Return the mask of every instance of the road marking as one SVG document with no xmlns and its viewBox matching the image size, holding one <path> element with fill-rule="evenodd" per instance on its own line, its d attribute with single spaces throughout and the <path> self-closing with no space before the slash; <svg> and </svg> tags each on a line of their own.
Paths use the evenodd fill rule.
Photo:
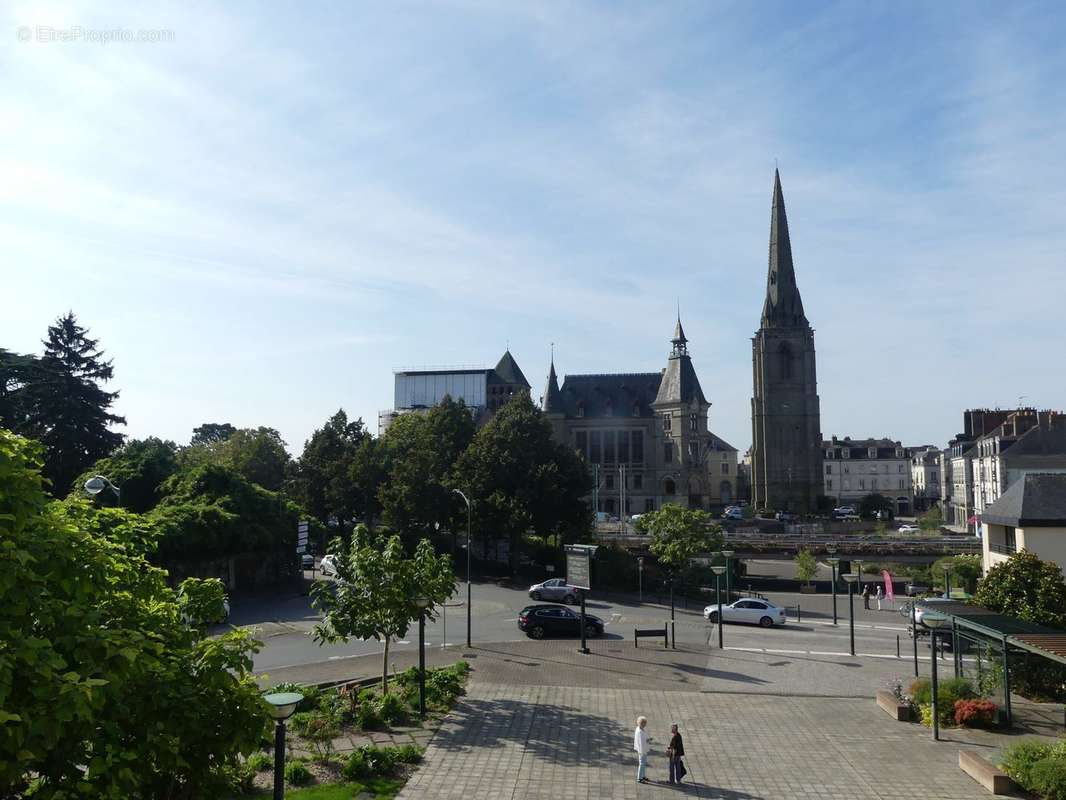
<svg viewBox="0 0 1066 800">
<path fill-rule="evenodd" d="M 778 649 L 771 649 L 767 648 L 763 651 L 769 654 L 806 654 L 810 651 L 802 650 Z"/>
</svg>

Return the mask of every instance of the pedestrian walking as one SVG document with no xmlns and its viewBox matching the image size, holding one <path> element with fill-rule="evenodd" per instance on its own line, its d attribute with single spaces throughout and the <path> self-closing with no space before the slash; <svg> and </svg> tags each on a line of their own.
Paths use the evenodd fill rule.
<svg viewBox="0 0 1066 800">
<path fill-rule="evenodd" d="M 864 605 L 864 610 L 870 610 L 870 599 L 871 595 L 870 590 L 870 584 L 868 583 L 864 585 L 862 594 Z"/>
<path fill-rule="evenodd" d="M 634 736 L 633 748 L 638 754 L 638 758 L 637 781 L 641 783 L 648 782 L 646 776 L 647 762 L 647 758 L 650 748 L 650 738 L 645 730 L 647 722 L 646 717 L 640 716 L 637 720 Z"/>
<path fill-rule="evenodd" d="M 875 598 L 876 600 L 877 610 L 880 612 L 882 609 L 882 600 L 884 595 L 883 588 L 880 584 L 877 585 Z"/>
<path fill-rule="evenodd" d="M 678 729 L 678 725 L 675 723 L 671 725 L 671 737 L 668 744 L 667 753 L 669 765 L 669 783 L 673 784 L 675 783 L 680 784 L 683 777 L 687 772 L 681 757 L 685 755 L 684 750 L 683 739 Z"/>
</svg>

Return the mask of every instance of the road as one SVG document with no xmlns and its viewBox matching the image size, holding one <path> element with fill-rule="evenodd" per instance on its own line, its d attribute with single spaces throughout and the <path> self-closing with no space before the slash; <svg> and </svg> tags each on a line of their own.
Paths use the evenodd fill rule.
<svg viewBox="0 0 1066 800">
<path fill-rule="evenodd" d="M 256 672 L 382 652 L 383 644 L 373 639 L 321 646 L 312 641 L 311 630 L 319 619 L 306 596 L 291 596 L 235 601 L 230 623 L 251 629 L 265 644 L 253 663 Z M 790 609 L 788 625 L 770 630 L 740 625 L 726 625 L 722 633 L 727 648 L 795 654 L 842 654 L 850 650 L 846 596 L 838 597 L 838 625 L 833 626 L 831 596 L 780 592 L 767 595 L 769 600 Z M 520 609 L 531 602 L 525 590 L 502 588 L 492 584 L 473 584 L 472 641 L 484 643 L 526 640 L 515 622 Z M 874 658 L 896 658 L 896 636 L 900 637 L 902 652 L 906 657 L 909 643 L 905 620 L 885 606 L 884 612 L 862 610 L 861 598 L 856 598 L 856 653 Z M 636 598 L 603 597 L 591 592 L 586 610 L 604 619 L 608 638 L 630 638 L 634 628 L 661 625 L 669 616 L 669 606 L 637 602 Z M 437 619 L 426 624 L 427 648 L 464 646 L 466 625 L 465 584 L 458 583 L 456 594 L 445 610 L 438 608 Z M 679 602 L 676 612 L 677 641 L 717 647 L 717 629 L 702 618 L 701 608 L 684 609 Z M 391 649 L 418 648 L 417 625 L 413 625 L 404 640 L 391 644 Z M 795 606 L 800 605 L 801 621 L 797 622 Z"/>
</svg>

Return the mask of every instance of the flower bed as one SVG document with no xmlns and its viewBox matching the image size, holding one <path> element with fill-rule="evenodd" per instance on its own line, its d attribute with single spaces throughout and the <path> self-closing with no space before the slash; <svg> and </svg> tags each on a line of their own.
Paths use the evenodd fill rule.
<svg viewBox="0 0 1066 800">
<path fill-rule="evenodd" d="M 997 723 L 997 705 L 986 698 L 981 698 L 970 681 L 964 678 L 948 678 L 938 684 L 937 703 L 940 726 L 991 727 Z M 916 718 L 924 725 L 932 726 L 932 692 L 930 680 L 923 678 L 915 679 L 905 692 L 901 678 L 891 680 L 887 690 L 878 690 L 877 695 L 878 704 L 898 720 L 908 720 Z"/>
</svg>

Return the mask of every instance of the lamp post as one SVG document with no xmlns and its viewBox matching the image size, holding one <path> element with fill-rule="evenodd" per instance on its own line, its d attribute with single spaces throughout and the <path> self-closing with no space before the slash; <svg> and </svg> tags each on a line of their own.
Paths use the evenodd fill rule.
<svg viewBox="0 0 1066 800">
<path fill-rule="evenodd" d="M 467 625 L 466 646 L 471 648 L 471 552 L 472 548 L 471 533 L 472 508 L 470 500 L 463 492 L 458 489 L 451 490 L 457 494 L 465 501 L 468 511 L 467 560 L 466 580 L 467 586 Z"/>
<path fill-rule="evenodd" d="M 717 618 L 719 647 L 720 650 L 724 649 L 723 644 L 723 619 L 721 598 L 720 581 L 721 576 L 725 571 L 725 566 L 721 565 L 715 565 L 711 568 L 714 573 L 716 579 L 715 583 L 718 614 Z"/>
<path fill-rule="evenodd" d="M 947 620 L 946 616 L 938 612 L 928 610 L 923 612 L 922 624 L 930 629 L 931 659 L 931 687 L 932 715 L 932 737 L 935 742 L 939 739 L 938 700 L 937 701 L 938 686 L 937 663 L 935 652 L 938 630 Z"/>
<path fill-rule="evenodd" d="M 848 586 L 849 610 L 850 656 L 855 657 L 854 611 L 854 589 L 856 581 L 859 579 L 859 575 L 855 573 L 847 573 L 842 575 Z"/>
<path fill-rule="evenodd" d="M 841 559 L 834 555 L 827 558 L 827 562 L 830 564 L 832 572 L 832 579 L 831 583 L 832 595 L 833 617 L 833 624 L 838 625 L 837 596 L 837 569 Z"/>
<path fill-rule="evenodd" d="M 856 594 L 861 594 L 863 588 L 862 565 L 862 561 L 857 558 L 854 562 L 854 572 L 857 576 Z"/>
<path fill-rule="evenodd" d="M 285 722 L 296 710 L 299 703 L 303 698 L 303 694 L 292 692 L 266 694 L 263 698 L 268 705 L 270 715 L 276 721 L 275 736 L 274 782 L 273 800 L 283 800 L 284 796 L 285 738 Z"/>
<path fill-rule="evenodd" d="M 644 556 L 639 556 L 637 560 L 638 562 L 638 602 L 642 605 L 642 580 L 644 564 Z"/>
<path fill-rule="evenodd" d="M 84 485 L 85 491 L 94 497 L 106 488 L 112 490 L 116 497 L 116 505 L 121 507 L 121 492 L 120 487 L 115 486 L 109 479 L 101 475 L 96 475 L 86 481 Z"/>
<path fill-rule="evenodd" d="M 732 557 L 735 555 L 735 551 L 731 549 L 722 549 L 722 554 L 725 559 L 725 565 L 726 569 L 725 573 L 726 581 L 726 596 L 727 604 L 732 603 L 731 590 L 731 570 L 730 565 Z"/>
<path fill-rule="evenodd" d="M 944 581 L 944 592 L 943 597 L 946 599 L 950 599 L 951 593 L 950 579 L 951 569 L 950 565 L 943 565 Z"/>
<path fill-rule="evenodd" d="M 425 618 L 426 610 L 430 604 L 430 600 L 424 596 L 420 595 L 414 599 L 414 604 L 419 610 L 419 714 L 421 718 L 425 718 Z"/>
</svg>

